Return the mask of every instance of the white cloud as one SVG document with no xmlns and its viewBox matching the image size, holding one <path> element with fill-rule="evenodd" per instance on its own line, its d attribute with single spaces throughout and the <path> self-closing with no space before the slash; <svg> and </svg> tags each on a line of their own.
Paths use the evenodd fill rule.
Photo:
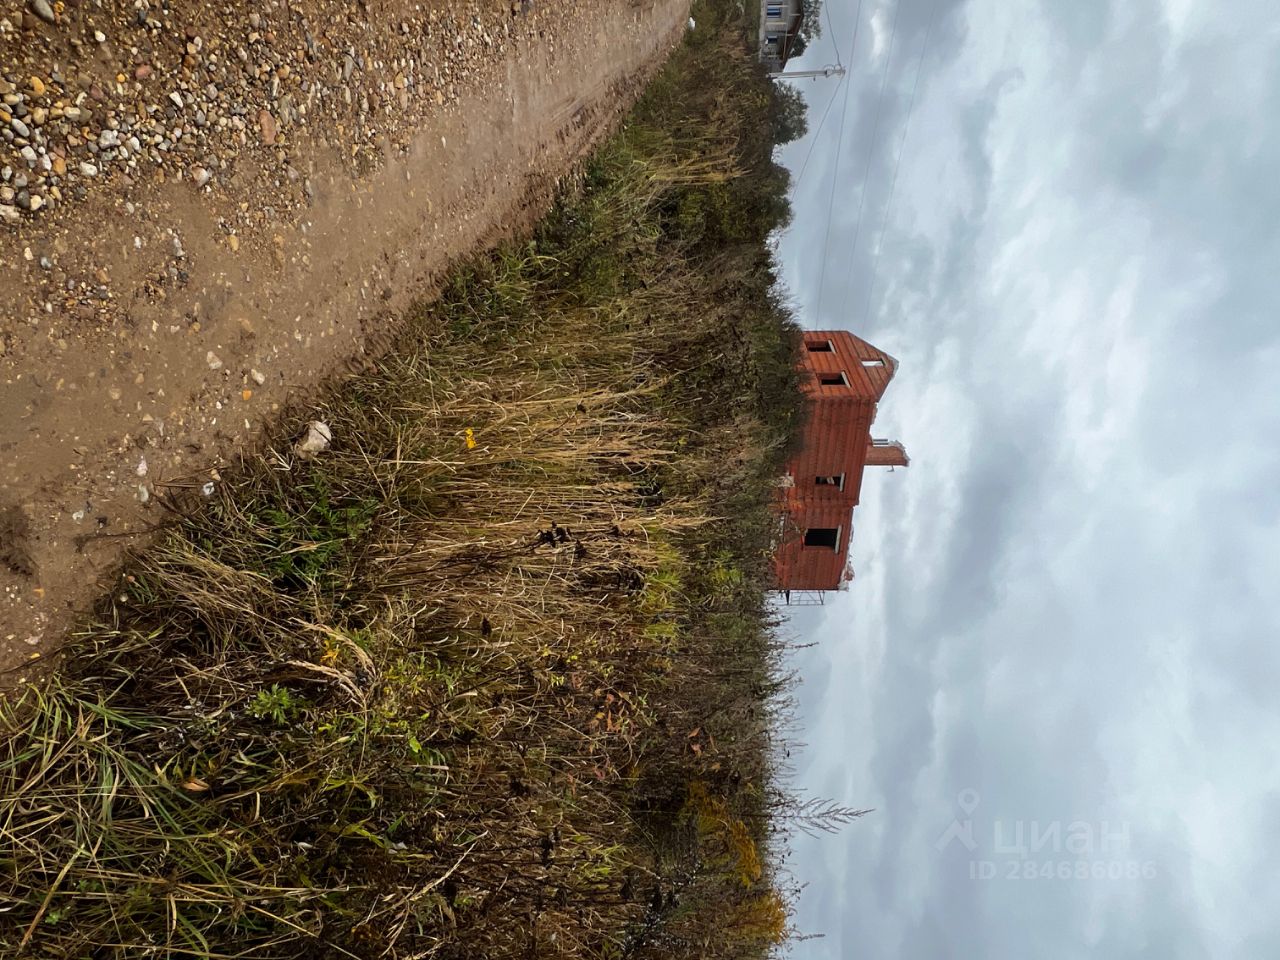
<svg viewBox="0 0 1280 960">
<path fill-rule="evenodd" d="M 890 27 L 889 25 L 890 19 L 885 7 L 877 7 L 872 13 L 870 19 L 870 25 L 872 33 L 872 44 L 869 56 L 872 63 L 879 63 L 885 55 L 888 43 Z"/>
<path fill-rule="evenodd" d="M 944 62 L 929 60 L 883 245 L 868 231 L 850 258 L 864 157 L 854 150 L 827 273 L 850 278 L 853 328 L 901 359 L 875 432 L 906 441 L 913 463 L 905 473 L 868 476 L 857 520 L 857 580 L 806 637 L 822 644 L 796 657 L 821 694 L 801 704 L 811 742 L 800 776 L 818 792 L 881 810 L 835 843 L 798 845 L 801 879 L 836 881 L 844 898 L 802 901 L 802 925 L 832 937 L 795 948 L 794 956 L 1131 957 L 1258 958 L 1280 955 L 1280 930 L 1246 895 L 1271 868 L 1280 813 L 1280 727 L 1272 697 L 1280 674 L 1280 605 L 1273 595 L 1280 573 L 1279 404 L 1273 383 L 1280 356 L 1273 306 L 1280 298 L 1277 167 L 1280 35 L 1257 27 L 1275 16 L 1261 0 L 1231 0 L 1211 10 L 1183 3 L 1071 4 L 972 0 L 939 28 L 960 40 Z M 982 790 L 984 816 L 1129 822 L 1136 856 L 1155 859 L 1160 875 L 1147 883 L 970 884 L 931 846 L 964 786 Z M 798 198 L 796 224 L 780 250 L 792 285 L 814 303 L 812 265 L 825 228 L 825 190 L 819 200 Z M 868 222 L 879 225 L 903 118 L 902 91 L 887 109 L 867 192 Z M 885 8 L 871 15 L 873 57 L 886 53 Z M 875 66 L 863 65 L 855 95 L 879 89 Z M 1021 917 L 1040 939 L 1016 940 L 1008 917 Z M 872 316 L 860 310 L 874 268 Z"/>
</svg>

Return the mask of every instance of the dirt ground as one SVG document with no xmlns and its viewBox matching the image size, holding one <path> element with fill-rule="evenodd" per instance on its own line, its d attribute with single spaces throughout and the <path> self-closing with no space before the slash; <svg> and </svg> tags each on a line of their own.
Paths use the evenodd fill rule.
<svg viewBox="0 0 1280 960">
<path fill-rule="evenodd" d="M 688 0 L 522 0 L 472 4 L 313 0 L 178 7 L 118 2 L 0 3 L 1 162 L 7 171 L 0 196 L 0 639 L 0 677 L 13 683 L 56 650 L 75 618 L 107 587 L 123 556 L 161 522 L 166 492 L 218 483 L 218 467 L 279 410 L 386 348 L 397 316 L 457 259 L 529 225 L 547 207 L 559 179 L 611 127 L 684 28 Z"/>
</svg>

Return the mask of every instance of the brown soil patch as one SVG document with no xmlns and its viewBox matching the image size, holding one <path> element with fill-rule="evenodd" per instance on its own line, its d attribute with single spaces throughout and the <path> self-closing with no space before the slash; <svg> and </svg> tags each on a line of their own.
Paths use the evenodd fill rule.
<svg viewBox="0 0 1280 960">
<path fill-rule="evenodd" d="M 29 578 L 35 573 L 35 565 L 30 550 L 30 523 L 17 507 L 0 508 L 0 565 L 10 573 Z"/>
</svg>

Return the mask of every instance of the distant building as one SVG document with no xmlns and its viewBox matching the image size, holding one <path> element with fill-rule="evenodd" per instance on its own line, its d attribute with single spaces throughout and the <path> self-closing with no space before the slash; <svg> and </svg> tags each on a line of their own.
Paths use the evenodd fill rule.
<svg viewBox="0 0 1280 960">
<path fill-rule="evenodd" d="M 896 371 L 897 360 L 847 331 L 806 331 L 801 361 L 802 388 L 812 405 L 799 450 L 789 462 L 779 487 L 780 538 L 775 555 L 776 582 L 790 603 L 821 603 L 823 591 L 839 590 L 854 576 L 847 559 L 853 536 L 852 513 L 858 502 L 865 467 L 906 467 L 909 461 L 902 443 L 873 439 L 871 431 L 878 404 Z"/>
<path fill-rule="evenodd" d="M 804 14 L 804 0 L 764 0 L 761 4 L 761 24 L 759 48 L 759 59 L 771 70 L 781 70 L 791 55 L 792 46 L 799 34 Z"/>
</svg>

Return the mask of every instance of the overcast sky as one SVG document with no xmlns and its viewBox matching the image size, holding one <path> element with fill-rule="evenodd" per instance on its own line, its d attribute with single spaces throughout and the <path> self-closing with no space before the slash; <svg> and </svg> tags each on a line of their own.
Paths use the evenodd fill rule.
<svg viewBox="0 0 1280 960">
<path fill-rule="evenodd" d="M 800 729 L 809 746 L 794 757 L 803 788 L 876 812 L 834 839 L 798 842 L 792 868 L 807 885 L 798 918 L 802 931 L 826 935 L 795 946 L 794 958 L 941 960 L 1280 958 L 1280 118 L 1280 3 L 1260 0 L 864 0 L 856 48 L 849 51 L 858 0 L 828 0 L 833 26 L 794 67 L 827 63 L 834 35 L 850 68 L 843 148 L 836 168 L 842 87 L 794 195 L 795 221 L 778 250 L 806 327 L 852 329 L 901 360 L 880 409 L 876 434 L 906 442 L 911 468 L 869 475 L 854 522 L 855 583 L 823 608 L 794 613 L 790 632 L 817 645 L 800 651 Z M 803 82 L 815 128 L 837 81 Z M 887 203 L 918 63 L 923 63 L 891 206 Z M 798 171 L 810 146 L 807 138 L 781 154 Z M 835 207 L 826 243 L 832 177 Z"/>
</svg>

